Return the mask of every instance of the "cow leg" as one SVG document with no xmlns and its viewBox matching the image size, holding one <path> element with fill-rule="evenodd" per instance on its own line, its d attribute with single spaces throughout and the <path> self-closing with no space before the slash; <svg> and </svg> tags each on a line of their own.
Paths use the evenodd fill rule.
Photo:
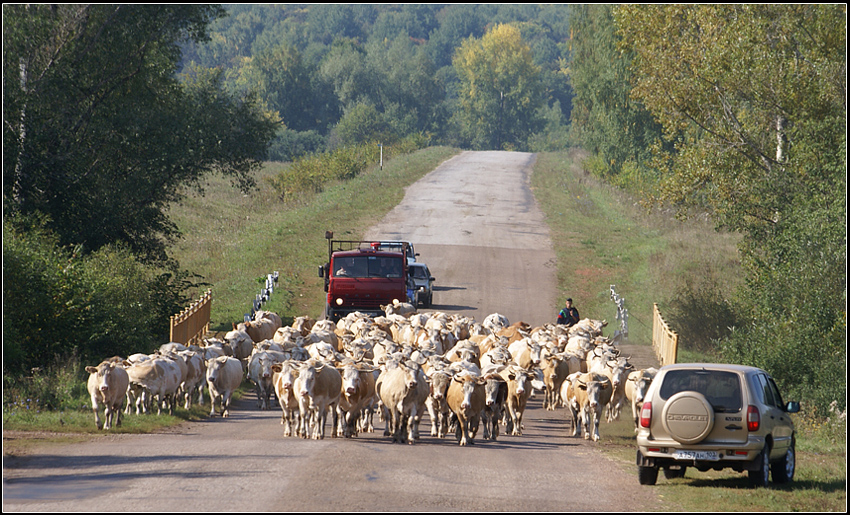
<svg viewBox="0 0 850 515">
<path fill-rule="evenodd" d="M 428 411 L 431 424 L 430 436 L 434 437 L 438 435 L 438 430 L 439 420 L 436 412 L 435 401 L 430 397 L 426 402 L 426 408 Z"/>
<path fill-rule="evenodd" d="M 592 438 L 594 442 L 598 442 L 600 438 L 599 431 L 599 427 L 601 416 L 601 411 L 595 411 L 593 415 L 593 431 Z"/>
<path fill-rule="evenodd" d="M 99 404 L 98 400 L 95 395 L 91 395 L 92 409 L 95 417 L 95 421 L 97 429 L 99 430 L 103 428 L 103 422 L 101 419 L 99 411 Z"/>
<path fill-rule="evenodd" d="M 458 426 L 460 433 L 460 437 L 459 446 L 466 446 L 469 441 L 468 436 L 468 420 L 464 417 L 458 417 Z"/>
<path fill-rule="evenodd" d="M 225 391 L 222 397 L 222 416 L 226 418 L 229 417 L 229 411 L 230 403 L 232 395 L 232 391 Z"/>
</svg>

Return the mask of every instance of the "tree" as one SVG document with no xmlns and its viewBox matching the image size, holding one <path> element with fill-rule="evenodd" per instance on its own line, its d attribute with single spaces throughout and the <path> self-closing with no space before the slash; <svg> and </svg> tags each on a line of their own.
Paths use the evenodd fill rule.
<svg viewBox="0 0 850 515">
<path fill-rule="evenodd" d="M 313 129 L 320 125 L 317 114 L 317 103 L 314 99 L 310 70 L 303 62 L 298 51 L 290 45 L 282 44 L 257 53 L 250 61 L 248 77 L 252 78 L 250 85 L 265 102 L 268 108 L 278 112 L 283 122 L 289 129 L 300 131 Z"/>
<path fill-rule="evenodd" d="M 564 70 L 574 91 L 571 129 L 584 148 L 600 158 L 597 162 L 603 163 L 603 169 L 597 171 L 611 180 L 622 171 L 625 164 L 630 162 L 646 168 L 651 157 L 650 150 L 653 144 L 661 140 L 662 130 L 639 100 L 630 97 L 632 52 L 620 50 L 617 45 L 619 41 L 610 5 L 582 5 L 571 7 L 573 32 L 571 57 L 568 68 Z"/>
<path fill-rule="evenodd" d="M 822 414 L 834 399 L 842 410 L 846 402 L 846 367 L 846 34 L 844 5 L 700 5 L 623 6 L 615 8 L 615 19 L 627 49 L 635 53 L 634 93 L 664 126 L 667 136 L 676 142 L 676 151 L 658 159 L 666 179 L 663 198 L 684 208 L 695 206 L 710 210 L 718 225 L 744 234 L 741 252 L 748 286 L 739 294 L 744 325 L 722 344 L 725 358 L 758 365 L 774 371 L 789 391 L 814 402 Z"/>
<path fill-rule="evenodd" d="M 538 112 L 543 100 L 539 66 L 534 64 L 530 48 L 522 40 L 519 29 L 509 25 L 497 25 L 479 40 L 473 38 L 465 39 L 456 53 L 453 62 L 461 83 L 458 114 L 464 128 L 467 141 L 475 148 L 500 149 L 512 146 L 525 147 L 528 137 L 538 129 L 541 123 Z"/>
<path fill-rule="evenodd" d="M 49 228 L 57 234 L 62 245 L 83 244 L 87 253 L 112 243 L 123 243 L 148 261 L 166 261 L 166 243 L 178 233 L 166 213 L 167 205 L 180 199 L 185 186 L 199 185 L 203 175 L 214 171 L 229 175 L 245 189 L 252 185 L 251 171 L 258 166 L 276 125 L 262 115 L 252 98 L 237 98 L 224 93 L 220 75 L 205 75 L 185 85 L 178 81 L 175 71 L 180 58 L 179 42 L 205 40 L 208 23 L 224 14 L 222 8 L 202 5 L 4 5 L 4 204 L 5 212 L 42 213 L 50 217 Z"/>
</svg>

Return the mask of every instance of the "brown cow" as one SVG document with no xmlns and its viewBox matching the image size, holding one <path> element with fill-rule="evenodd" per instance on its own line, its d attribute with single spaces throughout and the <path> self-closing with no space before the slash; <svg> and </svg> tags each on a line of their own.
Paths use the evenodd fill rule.
<svg viewBox="0 0 850 515">
<path fill-rule="evenodd" d="M 573 373 L 564 382 L 561 389 L 561 394 L 571 413 L 573 424 L 573 436 L 578 436 L 579 426 L 583 426 L 585 439 L 599 440 L 599 423 L 602 413 L 609 402 L 613 391 L 610 379 L 603 374 L 591 373 Z M 591 418 L 593 425 L 593 432 L 590 428 Z"/>
<path fill-rule="evenodd" d="M 570 367 L 568 362 L 563 356 L 544 353 L 541 359 L 540 368 L 543 374 L 543 380 L 545 387 L 545 394 L 543 404 L 544 409 L 551 411 L 555 411 L 558 401 L 561 386 L 563 382 L 570 373 Z"/>
<path fill-rule="evenodd" d="M 459 445 L 464 446 L 474 444 L 474 437 L 478 429 L 481 413 L 485 406 L 485 381 L 482 377 L 470 374 L 455 374 L 448 388 L 447 395 L 447 404 L 457 418 L 458 422 L 456 435 Z"/>
<path fill-rule="evenodd" d="M 431 436 L 442 438 L 445 436 L 448 426 L 448 417 L 449 409 L 447 404 L 446 395 L 451 379 L 451 374 L 447 371 L 430 368 L 426 374 L 428 378 L 430 392 L 426 402 L 426 407 L 428 411 L 431 422 Z"/>
<path fill-rule="evenodd" d="M 87 382 L 87 387 L 91 400 L 97 429 L 110 430 L 114 421 L 117 427 L 121 425 L 121 410 L 129 385 L 129 377 L 123 366 L 129 366 L 129 362 L 123 361 L 122 363 L 104 362 L 95 367 L 91 365 L 85 368 L 90 375 Z M 105 424 L 101 425 L 99 411 L 101 404 L 104 408 Z"/>
<path fill-rule="evenodd" d="M 303 423 L 300 417 L 300 406 L 294 390 L 299 371 L 298 367 L 299 363 L 291 360 L 287 360 L 282 363 L 276 363 L 272 365 L 273 377 L 273 383 L 278 400 L 282 409 L 281 424 L 284 425 L 284 436 L 301 435 L 302 431 L 306 432 L 306 428 Z"/>
<path fill-rule="evenodd" d="M 522 435 L 522 419 L 527 402 L 532 390 L 531 382 L 534 376 L 533 373 L 515 364 L 510 365 L 498 374 L 508 383 L 508 392 L 506 403 L 509 417 L 506 432 L 516 436 Z"/>
</svg>

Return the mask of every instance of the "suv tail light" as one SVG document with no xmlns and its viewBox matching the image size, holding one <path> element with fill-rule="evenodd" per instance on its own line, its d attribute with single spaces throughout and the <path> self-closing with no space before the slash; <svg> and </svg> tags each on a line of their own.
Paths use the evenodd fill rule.
<svg viewBox="0 0 850 515">
<path fill-rule="evenodd" d="M 749 405 L 747 409 L 747 428 L 749 432 L 755 432 L 759 430 L 760 424 L 760 415 L 757 407 L 753 405 Z"/>
<path fill-rule="evenodd" d="M 652 409 L 651 402 L 647 401 L 642 404 L 640 415 L 640 427 L 646 428 L 650 427 L 651 418 L 652 414 Z"/>
</svg>

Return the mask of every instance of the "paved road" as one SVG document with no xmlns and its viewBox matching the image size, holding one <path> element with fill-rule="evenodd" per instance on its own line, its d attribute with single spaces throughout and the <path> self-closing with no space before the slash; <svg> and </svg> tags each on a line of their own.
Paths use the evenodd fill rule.
<svg viewBox="0 0 850 515">
<path fill-rule="evenodd" d="M 358 511 L 650 511 L 662 506 L 653 488 L 639 487 L 634 468 L 605 458 L 596 444 L 567 436 L 567 411 L 546 412 L 540 408 L 541 394 L 531 400 L 522 436 L 502 436 L 495 442 L 479 441 L 473 446 L 460 448 L 453 438 L 438 440 L 429 436 L 429 419 L 422 422 L 422 439 L 413 446 L 394 444 L 380 433 L 384 423 L 377 423 L 378 432 L 353 439 L 303 440 L 283 437 L 279 410 L 259 412 L 251 394 L 233 407 L 231 418 L 188 423 L 168 433 L 147 435 L 106 435 L 87 443 L 48 447 L 31 455 L 3 459 L 3 511 Z M 554 258 L 543 221 L 527 186 L 533 154 L 497 152 L 467 152 L 453 158 L 409 188 L 405 199 L 368 237 L 410 239 L 438 278 L 434 309 L 468 313 L 480 320 L 492 311 L 536 325 L 552 320 L 556 295 Z"/>
<path fill-rule="evenodd" d="M 522 320 L 534 326 L 554 321 L 560 308 L 556 301 L 556 260 L 542 212 L 536 204 L 529 185 L 530 169 L 534 162 L 534 154 L 506 152 L 465 152 L 447 161 L 408 189 L 402 202 L 365 235 L 365 239 L 401 239 L 413 242 L 420 260 L 427 263 L 436 279 L 433 310 L 463 313 L 481 321 L 488 315 L 495 312 L 505 315 L 512 322 Z"/>
</svg>

